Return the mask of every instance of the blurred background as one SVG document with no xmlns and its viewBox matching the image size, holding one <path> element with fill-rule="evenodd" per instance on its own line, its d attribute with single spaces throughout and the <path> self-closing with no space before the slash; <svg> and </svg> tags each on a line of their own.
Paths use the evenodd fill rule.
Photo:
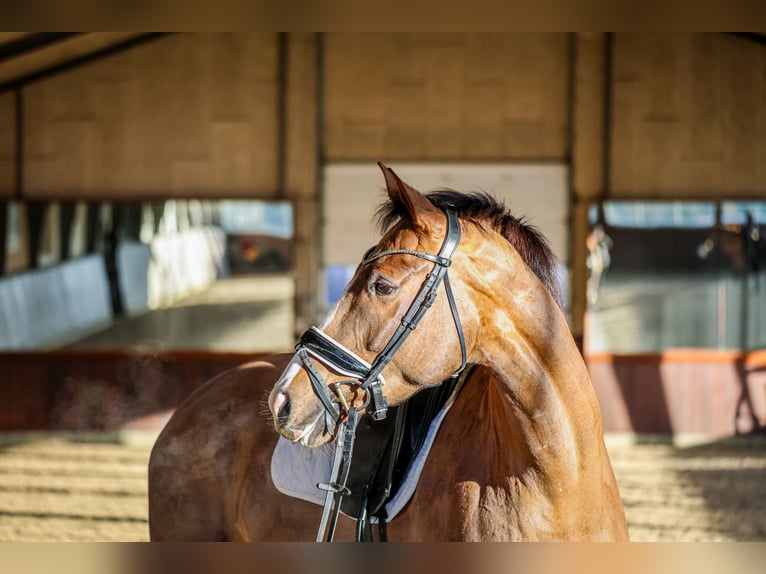
<svg viewBox="0 0 766 574">
<path fill-rule="evenodd" d="M 656 499 L 641 518 L 630 514 L 632 534 L 641 539 L 756 539 L 766 535 L 763 509 L 766 468 L 759 445 L 766 419 L 766 46 L 766 34 L 190 33 L 173 34 L 0 32 L 0 441 L 0 539 L 51 539 L 44 525 L 55 525 L 60 539 L 145 539 L 144 477 L 147 449 L 176 406 L 210 377 L 266 353 L 290 351 L 298 334 L 317 321 L 339 295 L 365 250 L 378 240 L 371 216 L 383 197 L 379 159 L 421 191 L 445 187 L 490 192 L 543 231 L 558 257 L 570 324 L 593 377 L 607 433 L 621 445 L 663 440 L 670 450 L 614 450 L 627 507 L 647 510 L 639 501 L 649 477 L 662 476 L 668 491 L 696 496 L 710 512 L 683 530 L 675 514 L 656 522 L 671 498 Z M 732 480 L 741 480 L 743 496 L 724 520 L 719 497 Z M 682 460 L 675 449 L 683 441 L 716 445 Z M 57 491 L 91 510 L 60 510 Z M 123 487 L 86 485 L 93 476 L 111 477 Z M 730 461 L 734 473 L 706 466 L 711 458 Z M 746 437 L 733 452 L 715 458 L 733 437 Z M 52 482 L 54 476 L 70 476 L 77 487 Z M 26 503 L 18 493 L 36 494 Z"/>
</svg>

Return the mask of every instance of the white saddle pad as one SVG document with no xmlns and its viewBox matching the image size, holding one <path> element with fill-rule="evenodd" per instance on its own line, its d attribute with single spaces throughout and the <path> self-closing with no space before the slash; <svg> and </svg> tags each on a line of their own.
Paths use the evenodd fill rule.
<svg viewBox="0 0 766 574">
<path fill-rule="evenodd" d="M 319 483 L 329 483 L 335 448 L 335 442 L 313 448 L 309 448 L 280 437 L 272 457 L 271 470 L 273 483 L 281 493 L 320 505 L 324 504 L 326 492 L 315 487 Z M 386 511 L 390 522 L 406 505 L 412 496 L 419 481 L 424 465 L 439 429 L 446 415 L 453 403 L 455 393 L 432 421 L 423 446 L 411 465 L 399 490 L 386 506 Z M 374 517 L 370 522 L 378 522 Z"/>
</svg>

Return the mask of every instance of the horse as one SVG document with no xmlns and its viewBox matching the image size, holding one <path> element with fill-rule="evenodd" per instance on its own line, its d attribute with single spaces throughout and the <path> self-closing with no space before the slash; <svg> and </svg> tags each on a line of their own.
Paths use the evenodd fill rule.
<svg viewBox="0 0 766 574">
<path fill-rule="evenodd" d="M 766 239 L 761 232 L 760 226 L 755 222 L 751 213 L 746 211 L 744 224 L 723 224 L 719 222 L 713 227 L 711 235 L 698 245 L 696 250 L 697 256 L 701 259 L 705 259 L 717 249 L 728 263 L 732 271 L 739 274 L 752 273 L 757 276 L 760 270 L 766 267 Z"/>
<path fill-rule="evenodd" d="M 587 281 L 587 300 L 591 305 L 595 305 L 598 300 L 600 286 L 611 264 L 611 260 L 610 251 L 613 246 L 613 241 L 606 233 L 602 225 L 597 224 L 589 235 L 586 240 L 586 246 L 589 253 L 586 260 L 586 265 L 589 270 L 589 277 Z"/>
<path fill-rule="evenodd" d="M 621 500 L 604 442 L 600 410 L 589 376 L 563 313 L 555 278 L 555 258 L 540 233 L 486 195 L 443 191 L 422 195 L 381 163 L 389 200 L 379 215 L 385 235 L 360 266 L 341 297 L 317 329 L 357 358 L 371 366 L 422 289 L 451 219 L 458 222 L 461 237 L 448 264 L 449 282 L 439 284 L 429 309 L 381 370 L 378 401 L 393 406 L 406 402 L 418 392 L 441 384 L 466 361 L 471 367 L 463 376 L 462 386 L 435 439 L 412 499 L 388 525 L 388 539 L 402 541 L 628 540 L 628 532 Z M 302 364 L 297 354 L 279 354 L 225 373 L 199 389 L 178 408 L 158 438 L 149 462 L 149 527 L 152 541 L 209 540 L 271 541 L 314 540 L 321 513 L 320 506 L 280 494 L 271 480 L 270 460 L 279 436 L 312 448 L 336 440 L 341 417 L 331 418 L 308 373 L 312 370 L 342 395 L 342 402 L 364 414 L 370 408 L 370 388 L 339 374 L 314 355 L 310 366 Z M 341 514 L 335 534 L 336 540 L 354 540 L 355 522 Z"/>
</svg>

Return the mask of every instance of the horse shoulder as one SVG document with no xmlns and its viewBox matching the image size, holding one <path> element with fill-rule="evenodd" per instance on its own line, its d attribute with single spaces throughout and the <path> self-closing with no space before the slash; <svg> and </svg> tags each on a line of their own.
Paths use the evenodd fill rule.
<svg viewBox="0 0 766 574">
<path fill-rule="evenodd" d="M 625 519 L 609 460 L 602 441 L 590 447 L 601 452 L 600 462 L 578 487 L 569 492 L 554 488 L 553 479 L 572 475 L 563 462 L 560 467 L 554 460 L 543 461 L 531 451 L 521 431 L 499 406 L 490 370 L 477 369 L 448 414 L 430 453 L 417 490 L 405 513 L 392 522 L 390 530 L 393 537 L 411 540 L 438 541 L 489 541 L 579 539 L 627 539 Z"/>
<path fill-rule="evenodd" d="M 446 417 L 432 448 L 412 500 L 405 513 L 391 524 L 390 532 L 403 539 L 423 541 L 487 541 L 520 540 L 531 538 L 525 532 L 528 510 L 540 513 L 545 505 L 543 499 L 534 505 L 525 504 L 523 491 L 524 487 L 520 478 L 531 464 L 528 449 L 513 437 L 507 421 L 497 421 L 498 415 L 490 399 L 491 377 L 488 370 L 477 368 L 466 382 L 459 396 Z"/>
</svg>

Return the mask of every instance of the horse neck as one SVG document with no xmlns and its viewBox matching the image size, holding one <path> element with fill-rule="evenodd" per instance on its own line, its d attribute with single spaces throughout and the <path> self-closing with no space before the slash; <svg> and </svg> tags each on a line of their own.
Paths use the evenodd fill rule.
<svg viewBox="0 0 766 574">
<path fill-rule="evenodd" d="M 507 418 L 501 424 L 510 424 L 521 443 L 527 445 L 532 458 L 541 469 L 559 473 L 563 464 L 571 471 L 581 468 L 587 458 L 596 454 L 593 445 L 603 443 L 599 408 L 586 368 L 563 315 L 553 298 L 514 251 L 510 266 L 498 266 L 499 254 L 483 259 L 489 262 L 476 276 L 474 302 L 482 319 L 472 360 L 491 370 L 493 384 L 488 386 L 492 401 L 497 404 L 492 407 L 493 415 Z M 501 288 L 490 289 L 488 283 Z"/>
</svg>

